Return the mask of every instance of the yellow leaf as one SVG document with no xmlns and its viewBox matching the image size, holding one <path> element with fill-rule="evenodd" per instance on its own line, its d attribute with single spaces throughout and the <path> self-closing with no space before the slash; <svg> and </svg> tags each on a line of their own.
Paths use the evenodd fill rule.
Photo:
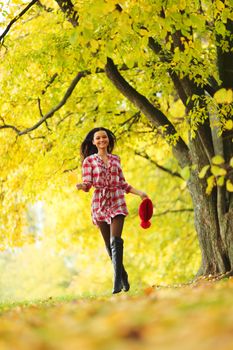
<svg viewBox="0 0 233 350">
<path fill-rule="evenodd" d="M 228 104 L 232 103 L 233 99 L 233 93 L 231 89 L 227 90 L 224 88 L 223 88 L 219 90 L 214 94 L 214 99 L 215 99 L 217 103 L 222 104 Z"/>
<path fill-rule="evenodd" d="M 223 187 L 224 183 L 225 177 L 223 176 L 221 176 L 217 178 L 217 185 L 221 187 L 222 185 Z"/>
<path fill-rule="evenodd" d="M 226 96 L 226 103 L 230 104 L 231 102 L 232 104 L 233 98 L 233 92 L 230 88 L 228 91 L 227 89 Z"/>
<path fill-rule="evenodd" d="M 225 7 L 224 3 L 222 1 L 218 0 L 216 0 L 216 6 L 219 11 L 222 11 Z"/>
<path fill-rule="evenodd" d="M 141 36 L 149 36 L 149 34 L 148 30 L 142 29 L 140 29 L 139 32 Z"/>
<path fill-rule="evenodd" d="M 212 158 L 212 163 L 216 165 L 219 165 L 224 163 L 225 162 L 223 157 L 219 155 L 217 155 Z"/>
<path fill-rule="evenodd" d="M 213 174 L 212 176 L 208 177 L 207 181 L 207 185 L 206 192 L 208 194 L 210 194 L 212 190 L 215 185 L 215 178 Z"/>
<path fill-rule="evenodd" d="M 214 99 L 215 99 L 217 103 L 223 103 L 224 98 L 225 100 L 226 89 L 223 88 L 219 90 L 214 94 Z"/>
<path fill-rule="evenodd" d="M 229 180 L 227 180 L 226 185 L 226 187 L 227 191 L 232 192 L 233 192 L 233 185 L 231 181 Z"/>
<path fill-rule="evenodd" d="M 217 166 L 216 165 L 212 165 L 214 166 L 211 166 L 211 171 L 214 176 L 223 176 L 227 174 L 225 173 L 227 173 L 225 169 Z"/>
<path fill-rule="evenodd" d="M 231 130 L 233 129 L 233 121 L 231 120 L 227 120 L 224 126 L 226 128 L 224 129 Z"/>
<path fill-rule="evenodd" d="M 233 156 L 230 160 L 230 166 L 233 167 Z"/>
<path fill-rule="evenodd" d="M 201 170 L 199 174 L 199 178 L 202 178 L 200 179 L 204 178 L 210 166 L 211 165 L 208 165 L 204 166 Z"/>
<path fill-rule="evenodd" d="M 90 42 L 92 50 L 92 52 L 96 51 L 99 47 L 99 44 L 97 40 L 91 40 Z"/>
<path fill-rule="evenodd" d="M 179 2 L 179 6 L 180 10 L 185 10 L 187 5 L 186 2 L 186 0 L 180 0 Z"/>
<path fill-rule="evenodd" d="M 182 168 L 181 173 L 181 175 L 184 180 L 188 180 L 190 176 L 190 171 L 189 166 L 185 166 L 187 167 Z"/>
</svg>

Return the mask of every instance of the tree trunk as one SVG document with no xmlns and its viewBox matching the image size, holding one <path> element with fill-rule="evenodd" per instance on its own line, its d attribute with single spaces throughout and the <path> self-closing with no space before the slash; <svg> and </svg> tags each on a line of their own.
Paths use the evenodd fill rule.
<svg viewBox="0 0 233 350">
<path fill-rule="evenodd" d="M 202 265 L 200 271 L 200 275 L 208 275 L 210 274 L 215 275 L 221 273 L 225 273 L 232 269 L 232 264 L 233 262 L 230 256 L 228 247 L 232 250 L 232 236 L 227 245 L 222 236 L 226 235 L 226 228 L 230 234 L 229 224 L 227 228 L 224 221 L 220 223 L 218 219 L 217 204 L 217 191 L 213 189 L 210 195 L 206 195 L 206 182 L 198 178 L 198 172 L 193 171 L 190 178 L 188 182 L 188 188 L 192 198 L 194 210 L 194 222 L 200 246 L 202 258 Z M 229 220 L 233 220 L 233 215 L 229 216 Z"/>
<path fill-rule="evenodd" d="M 233 270 L 233 208 L 231 208 L 225 216 L 225 219 L 223 227 L 224 231 L 226 246 L 230 262 L 231 266 L 230 265 L 230 270 Z"/>
<path fill-rule="evenodd" d="M 187 184 L 193 202 L 194 214 L 194 223 L 198 238 L 202 257 L 202 264 L 198 274 L 204 275 L 224 273 L 230 270 L 232 266 L 225 240 L 225 232 L 226 228 L 225 219 L 225 199 L 222 193 L 222 189 L 214 187 L 211 192 L 211 194 L 206 194 L 206 179 L 200 179 L 198 175 L 203 166 L 209 163 L 209 157 L 206 151 L 206 149 L 200 141 L 200 137 L 195 138 L 190 140 L 189 146 L 192 164 L 196 166 L 191 168 L 191 174 Z M 222 201 L 220 204 L 220 198 Z"/>
</svg>

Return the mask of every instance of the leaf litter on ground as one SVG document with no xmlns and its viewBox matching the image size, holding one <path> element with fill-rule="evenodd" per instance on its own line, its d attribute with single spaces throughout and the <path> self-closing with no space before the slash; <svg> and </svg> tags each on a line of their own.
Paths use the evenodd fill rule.
<svg viewBox="0 0 233 350">
<path fill-rule="evenodd" d="M 67 350 L 79 349 L 90 350 L 94 349 L 109 350 L 150 350 L 155 349 L 164 350 L 168 349 L 175 350 L 210 350 L 214 349 L 229 350 L 233 349 L 233 308 L 232 304 L 233 284 L 233 278 L 216 282 L 209 280 L 199 280 L 195 283 L 188 285 L 172 286 L 168 287 L 164 286 L 149 287 L 140 293 L 132 294 L 121 293 L 113 296 L 98 296 L 94 298 L 76 298 L 66 301 L 51 298 L 45 301 L 17 304 L 7 308 L 1 307 L 0 326 L 0 349 L 7 350 Z"/>
</svg>

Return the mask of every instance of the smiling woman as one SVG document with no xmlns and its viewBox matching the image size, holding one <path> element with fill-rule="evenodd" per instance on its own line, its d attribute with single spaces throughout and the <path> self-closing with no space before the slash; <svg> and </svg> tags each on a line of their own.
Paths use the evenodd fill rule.
<svg viewBox="0 0 233 350">
<path fill-rule="evenodd" d="M 81 146 L 81 152 L 83 159 L 82 173 L 83 177 L 83 182 L 76 185 L 77 189 L 88 192 L 92 186 L 96 188 L 92 201 L 92 219 L 94 224 L 98 226 L 104 239 L 107 251 L 113 263 L 114 271 L 114 282 L 113 293 L 119 293 L 121 290 L 128 291 L 130 287 L 127 273 L 124 268 L 123 263 L 123 239 L 121 238 L 125 217 L 128 213 L 124 196 L 124 193 L 132 193 L 141 197 L 141 199 L 147 198 L 146 193 L 135 189 L 126 182 L 121 168 L 119 156 L 111 154 L 116 140 L 114 134 L 109 130 L 101 127 L 92 129 L 87 135 Z"/>
</svg>

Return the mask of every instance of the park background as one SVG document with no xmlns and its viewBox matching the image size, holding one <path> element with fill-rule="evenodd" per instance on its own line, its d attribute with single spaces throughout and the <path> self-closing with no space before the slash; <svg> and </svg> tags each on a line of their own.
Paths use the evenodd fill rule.
<svg viewBox="0 0 233 350">
<path fill-rule="evenodd" d="M 174 153 L 181 137 L 185 144 L 198 142 L 198 132 L 207 121 L 209 115 L 218 117 L 211 126 L 219 136 L 232 133 L 232 87 L 222 86 L 216 63 L 215 34 L 222 50 L 227 52 L 227 42 L 232 43 L 228 25 L 232 20 L 232 1 L 117 1 L 113 0 L 79 1 L 38 1 L 9 0 L 0 2 L 1 16 L 1 50 L 0 155 L 1 159 L 0 230 L 0 301 L 2 336 L 0 343 L 4 349 L 61 349 L 82 347 L 93 349 L 151 349 L 156 345 L 166 349 L 190 349 L 198 347 L 208 349 L 217 344 L 221 349 L 232 349 L 232 329 L 231 304 L 232 280 L 211 273 L 200 277 L 202 262 L 201 252 L 194 224 L 194 211 L 198 203 L 193 204 L 188 188 L 190 177 L 195 175 L 207 199 L 221 186 L 229 197 L 233 191 L 232 178 L 233 158 L 226 159 L 217 152 L 207 161 L 197 157 L 198 169 L 196 163 L 182 166 Z M 119 155 L 126 180 L 130 185 L 148 193 L 155 207 L 150 229 L 141 229 L 138 213 L 140 198 L 131 194 L 126 195 L 129 214 L 125 222 L 123 237 L 125 249 L 124 263 L 128 271 L 131 284 L 130 292 L 116 297 L 111 297 L 112 281 L 112 267 L 99 232 L 90 219 L 91 193 L 76 191 L 75 184 L 81 181 L 80 145 L 89 130 L 99 126 L 109 128 L 116 134 L 117 142 L 114 153 Z M 159 126 L 151 117 L 119 92 L 106 74 L 111 64 L 110 58 L 127 81 L 150 101 L 163 116 L 175 126 L 175 131 L 165 124 Z M 192 93 L 185 103 L 177 94 L 170 76 L 171 71 L 184 81 L 187 77 L 201 89 L 210 79 L 214 93 L 208 85 L 205 97 Z M 174 49 L 170 33 L 173 29 L 180 33 L 180 45 Z M 188 325 L 190 320 L 196 335 L 190 344 L 188 340 L 193 331 Z M 152 36 L 165 46 L 150 45 Z M 204 150 L 209 148 L 207 141 Z"/>
</svg>

